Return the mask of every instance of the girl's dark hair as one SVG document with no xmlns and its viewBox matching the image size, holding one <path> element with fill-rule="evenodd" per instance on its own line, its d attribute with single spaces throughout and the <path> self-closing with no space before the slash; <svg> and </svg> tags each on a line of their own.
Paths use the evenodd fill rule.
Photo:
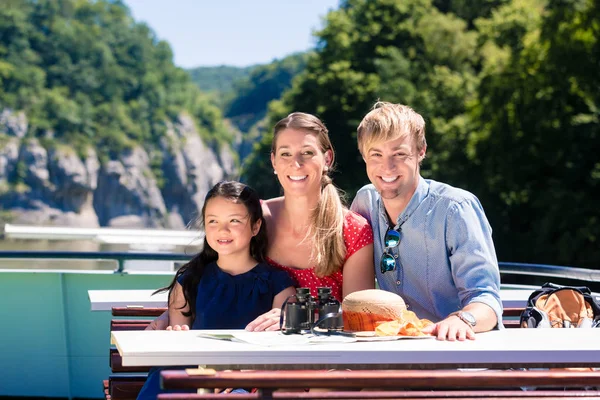
<svg viewBox="0 0 600 400">
<path fill-rule="evenodd" d="M 209 200 L 216 197 L 222 197 L 244 205 L 248 211 L 251 228 L 260 220 L 261 224 L 258 233 L 250 240 L 250 256 L 259 262 L 265 262 L 268 241 L 266 223 L 263 216 L 261 203 L 258 195 L 255 190 L 242 183 L 234 181 L 223 181 L 216 184 L 206 195 L 201 214 L 196 223 L 200 228 L 204 228 L 205 223 L 204 219 L 206 207 Z M 218 253 L 210 247 L 205 237 L 202 251 L 195 256 L 178 270 L 172 282 L 169 286 L 159 289 L 155 293 L 169 291 L 169 305 L 171 301 L 171 294 L 179 278 L 183 276 L 182 287 L 186 303 L 181 307 L 184 308 L 189 304 L 190 312 L 182 312 L 187 317 L 191 317 L 193 322 L 196 316 L 196 301 L 198 285 L 203 275 L 205 266 L 218 259 Z"/>
</svg>

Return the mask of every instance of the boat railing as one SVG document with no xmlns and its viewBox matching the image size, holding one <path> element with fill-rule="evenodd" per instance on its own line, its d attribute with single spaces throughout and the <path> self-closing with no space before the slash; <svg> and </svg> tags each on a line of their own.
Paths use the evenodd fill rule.
<svg viewBox="0 0 600 400">
<path fill-rule="evenodd" d="M 521 275 L 540 276 L 567 279 L 579 280 L 589 282 L 600 282 L 600 270 L 563 266 L 536 264 L 505 262 L 499 262 L 500 272 L 503 274 L 512 274 Z"/>
<path fill-rule="evenodd" d="M 126 263 L 129 261 L 155 261 L 178 262 L 184 262 L 188 261 L 192 258 L 192 254 L 165 252 L 96 252 L 64 251 L 39 251 L 10 250 L 6 251 L 0 251 L 0 259 L 23 260 L 65 261 L 85 260 L 98 261 L 113 261 L 115 264 L 114 273 L 127 273 Z"/>
<path fill-rule="evenodd" d="M 83 260 L 106 261 L 115 261 L 114 273 L 127 273 L 126 261 L 162 261 L 185 262 L 192 258 L 192 254 L 168 252 L 115 252 L 63 251 L 38 251 L 9 250 L 0 252 L 0 259 L 27 260 Z M 500 262 L 499 266 L 501 275 L 531 276 L 540 278 L 553 278 L 586 282 L 600 282 L 600 270 L 563 266 L 540 264 L 534 264 L 510 262 Z"/>
<path fill-rule="evenodd" d="M 165 246 L 197 246 L 203 242 L 204 233 L 196 230 L 134 229 L 108 228 L 87 228 L 21 225 L 5 224 L 3 230 L 3 236 L 8 239 L 37 240 L 82 240 L 105 244 L 119 244 Z"/>
</svg>

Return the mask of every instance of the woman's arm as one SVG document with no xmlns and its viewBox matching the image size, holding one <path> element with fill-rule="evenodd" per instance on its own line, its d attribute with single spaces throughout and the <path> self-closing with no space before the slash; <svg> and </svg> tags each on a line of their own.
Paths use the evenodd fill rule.
<svg viewBox="0 0 600 400">
<path fill-rule="evenodd" d="M 144 329 L 147 330 L 165 330 L 169 325 L 169 315 L 168 310 L 162 314 L 158 317 L 150 322 L 150 324 Z"/>
<path fill-rule="evenodd" d="M 373 244 L 371 243 L 358 250 L 347 259 L 343 267 L 343 281 L 342 292 L 344 297 L 356 291 L 368 289 L 373 289 L 375 286 L 375 281 L 373 261 Z"/>
</svg>

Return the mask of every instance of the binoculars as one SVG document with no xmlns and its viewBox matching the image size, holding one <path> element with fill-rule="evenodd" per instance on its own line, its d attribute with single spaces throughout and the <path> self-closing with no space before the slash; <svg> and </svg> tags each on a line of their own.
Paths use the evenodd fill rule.
<svg viewBox="0 0 600 400">
<path fill-rule="evenodd" d="M 343 322 L 340 302 L 331 295 L 331 288 L 327 287 L 321 287 L 317 289 L 317 298 L 311 296 L 309 288 L 296 288 L 296 294 L 287 298 L 282 307 L 280 328 L 284 334 L 301 333 L 308 331 L 315 333 L 314 329 L 317 328 L 330 332 L 343 330 Z"/>
</svg>

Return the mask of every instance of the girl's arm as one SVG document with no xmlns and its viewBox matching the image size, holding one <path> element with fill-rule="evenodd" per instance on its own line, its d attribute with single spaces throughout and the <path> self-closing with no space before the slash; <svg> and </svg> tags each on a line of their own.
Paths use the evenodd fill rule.
<svg viewBox="0 0 600 400">
<path fill-rule="evenodd" d="M 183 315 L 183 312 L 188 312 L 190 309 L 190 305 L 186 303 L 182 287 L 179 282 L 175 282 L 173 289 L 169 297 L 168 313 L 169 317 L 169 326 L 176 330 L 178 326 L 181 327 L 185 326 L 190 327 L 192 323 L 191 317 L 187 317 Z"/>
<path fill-rule="evenodd" d="M 370 244 L 363 247 L 351 255 L 346 261 L 343 267 L 343 274 L 342 291 L 344 297 L 353 292 L 366 289 L 373 289 L 375 286 L 375 281 L 373 261 L 373 244 Z"/>
<path fill-rule="evenodd" d="M 279 293 L 274 297 L 272 309 L 266 313 L 258 317 L 247 325 L 245 329 L 248 331 L 272 331 L 279 330 L 280 317 L 281 313 L 281 307 L 286 299 L 290 296 L 295 295 L 296 291 L 294 287 L 290 286 Z"/>
</svg>

